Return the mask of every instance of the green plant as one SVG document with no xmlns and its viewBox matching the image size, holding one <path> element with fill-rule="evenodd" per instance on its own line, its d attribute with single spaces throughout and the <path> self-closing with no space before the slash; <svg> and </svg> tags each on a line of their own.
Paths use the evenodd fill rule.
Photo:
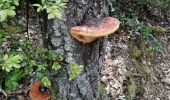
<svg viewBox="0 0 170 100">
<path fill-rule="evenodd" d="M 42 77 L 41 81 L 45 87 L 46 87 L 50 88 L 51 86 L 51 81 L 47 78 L 49 77 Z"/>
<path fill-rule="evenodd" d="M 16 89 L 19 85 L 18 81 L 23 77 L 23 70 L 20 69 L 16 69 L 6 75 L 5 80 L 5 85 L 7 88 L 8 89 L 12 90 Z"/>
<path fill-rule="evenodd" d="M 19 4 L 19 0 L 1 0 L 0 3 L 0 22 L 1 22 L 7 19 L 8 16 L 14 16 L 16 14 L 15 11 L 16 6 L 20 5 Z"/>
<path fill-rule="evenodd" d="M 71 80 L 77 77 L 80 73 L 82 71 L 83 65 L 78 65 L 75 63 L 70 63 L 68 67 L 68 72 L 70 79 Z"/>
<path fill-rule="evenodd" d="M 126 20 L 124 24 L 127 26 L 132 28 L 132 31 L 141 33 L 142 39 L 147 42 L 145 43 L 149 45 L 149 49 L 154 50 L 152 51 L 163 52 L 163 48 L 156 38 L 156 35 L 160 35 L 158 34 L 166 32 L 165 31 L 165 29 L 161 28 L 163 27 L 157 26 L 146 25 L 144 24 L 139 22 L 137 17 L 132 18 L 134 19 L 129 19 L 127 18 L 122 20 Z"/>
<path fill-rule="evenodd" d="M 56 71 L 60 69 L 61 67 L 61 66 L 58 62 L 54 62 L 52 66 L 52 70 L 53 69 Z"/>
<path fill-rule="evenodd" d="M 2 68 L 2 70 L 4 70 L 8 72 L 9 72 L 15 68 L 20 68 L 21 67 L 20 63 L 22 59 L 20 55 L 14 55 L 10 54 L 12 55 L 5 54 L 3 57 L 3 60 L 1 61 L 2 63 L 0 65 Z"/>
<path fill-rule="evenodd" d="M 39 8 L 37 8 L 37 12 L 39 12 L 45 10 L 46 10 L 46 11 L 48 14 L 48 19 L 52 19 L 56 17 L 60 19 L 62 19 L 62 17 L 64 12 L 63 11 L 64 7 L 65 8 L 67 7 L 65 5 L 68 3 L 64 3 L 60 0 L 55 0 L 54 2 L 43 0 L 41 0 L 41 4 L 34 4 L 32 5 Z"/>
<path fill-rule="evenodd" d="M 148 5 L 152 6 L 152 5 L 161 7 L 163 9 L 167 11 L 168 12 L 170 12 L 170 0 L 137 0 L 138 6 L 139 4 L 144 5 Z"/>
<path fill-rule="evenodd" d="M 62 55 L 54 51 L 44 47 L 43 48 L 33 47 L 33 45 L 32 41 L 25 37 L 24 37 L 16 32 L 21 28 L 18 23 L 15 20 L 13 21 L 7 18 L 10 16 L 14 16 L 15 14 L 15 9 L 19 4 L 19 0 L 1 0 L 0 3 L 0 76 L 1 74 L 0 81 L 0 87 L 4 81 L 5 83 L 5 88 L 12 90 L 15 90 L 20 85 L 19 81 L 26 76 L 29 77 L 34 77 L 39 79 L 44 85 L 45 86 L 49 88 L 51 87 L 51 72 L 53 71 L 58 72 L 60 68 L 61 69 L 64 65 L 62 61 Z M 62 0 L 41 0 L 41 4 L 34 4 L 33 6 L 39 7 L 37 9 L 38 13 L 39 12 L 46 10 L 49 19 L 56 17 L 60 19 L 62 19 L 64 8 L 66 8 L 66 3 Z M 74 79 L 80 72 L 82 68 L 82 65 L 77 65 L 76 63 L 72 63 L 68 66 L 68 70 L 70 79 Z"/>
</svg>

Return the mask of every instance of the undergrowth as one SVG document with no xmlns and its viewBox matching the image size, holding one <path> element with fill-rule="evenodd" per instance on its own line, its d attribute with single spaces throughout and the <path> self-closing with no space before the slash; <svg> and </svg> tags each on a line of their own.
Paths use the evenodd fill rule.
<svg viewBox="0 0 170 100">
<path fill-rule="evenodd" d="M 16 6 L 20 5 L 19 4 L 19 0 L 1 0 L 0 3 L 0 89 L 16 90 L 20 85 L 20 80 L 27 77 L 37 79 L 42 82 L 45 87 L 51 88 L 52 82 L 51 84 L 52 77 L 51 73 L 54 72 L 56 73 L 62 70 L 67 70 L 69 77 L 70 81 L 71 80 L 77 77 L 77 76 L 81 71 L 83 67 L 82 65 L 79 65 L 73 62 L 71 62 L 67 65 L 63 63 L 63 57 L 61 53 L 58 53 L 54 51 L 44 47 L 40 48 L 34 46 L 32 41 L 27 37 L 22 35 L 18 30 L 24 30 L 21 24 L 14 19 L 15 18 L 9 18 L 16 14 L 15 12 Z M 63 17 L 63 13 L 65 6 L 67 3 L 60 0 L 50 1 L 45 0 L 41 0 L 41 4 L 34 4 L 33 6 L 39 7 L 37 9 L 37 11 L 41 13 L 41 12 L 45 10 L 48 14 L 48 19 L 54 18 L 56 17 L 60 19 L 64 18 Z"/>
<path fill-rule="evenodd" d="M 165 18 L 166 14 L 166 13 L 170 12 L 170 0 L 128 0 L 124 1 L 118 0 L 112 0 L 112 5 L 114 8 L 111 13 L 112 16 L 117 18 L 121 21 L 121 25 L 120 30 L 122 30 L 127 33 L 132 35 L 131 36 L 130 41 L 128 46 L 129 50 L 129 53 L 133 59 L 135 59 L 138 63 L 133 66 L 136 66 L 132 72 L 131 71 L 127 71 L 126 77 L 127 77 L 125 81 L 124 82 L 125 86 L 127 89 L 125 93 L 126 97 L 127 100 L 140 100 L 142 99 L 145 92 L 144 89 L 143 85 L 146 84 L 141 81 L 141 80 L 145 80 L 147 81 L 151 76 L 152 72 L 148 64 L 144 64 L 141 62 L 150 62 L 155 58 L 154 55 L 155 52 L 159 53 L 163 53 L 163 47 L 159 41 L 158 40 L 159 36 L 165 33 L 166 31 L 165 29 L 159 26 L 155 26 L 148 23 L 147 21 L 148 19 L 153 17 L 152 13 L 149 10 L 155 7 L 160 7 L 158 8 L 162 10 L 160 11 L 165 13 L 161 17 L 157 16 L 159 18 L 157 19 Z M 136 75 L 141 78 L 138 79 L 134 76 Z"/>
</svg>

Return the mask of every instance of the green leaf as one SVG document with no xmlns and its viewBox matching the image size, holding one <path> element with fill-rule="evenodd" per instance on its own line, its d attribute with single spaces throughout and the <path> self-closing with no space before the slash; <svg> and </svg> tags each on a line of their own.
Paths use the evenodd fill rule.
<svg viewBox="0 0 170 100">
<path fill-rule="evenodd" d="M 42 7 L 38 7 L 40 8 L 37 8 L 37 12 L 38 12 L 42 11 Z"/>
<path fill-rule="evenodd" d="M 7 17 L 6 10 L 0 10 L 0 22 L 4 21 Z"/>
<path fill-rule="evenodd" d="M 56 13 L 56 17 L 60 19 L 62 19 L 62 16 L 61 11 L 60 13 Z"/>
<path fill-rule="evenodd" d="M 7 60 L 8 59 L 8 55 L 6 53 L 4 56 L 4 60 Z"/>
<path fill-rule="evenodd" d="M 62 3 L 61 2 L 60 7 L 62 7 L 66 8 L 67 3 Z"/>
<path fill-rule="evenodd" d="M 16 14 L 14 10 L 7 10 L 6 13 L 8 16 L 12 16 L 16 15 Z"/>
<path fill-rule="evenodd" d="M 79 75 L 82 70 L 82 68 L 85 66 L 81 65 L 77 65 L 76 63 L 69 63 L 71 64 L 67 67 L 69 68 L 68 72 L 70 79 L 71 80 L 75 78 Z"/>
<path fill-rule="evenodd" d="M 55 0 L 56 4 L 60 4 L 61 2 L 61 0 L 56 0 L 56 2 Z"/>
<path fill-rule="evenodd" d="M 51 87 L 51 81 L 47 78 L 49 77 L 42 77 L 41 81 L 45 87 L 49 87 L 47 88 Z"/>
<path fill-rule="evenodd" d="M 58 10 L 59 6 L 55 5 L 54 5 L 50 7 L 54 10 Z"/>
<path fill-rule="evenodd" d="M 2 69 L 8 72 L 10 72 L 10 71 L 14 69 L 12 68 L 19 68 L 22 66 L 19 64 L 22 59 L 23 58 L 19 55 L 14 55 L 16 56 L 12 55 L 9 55 L 9 57 L 6 53 L 3 58 Z"/>
<path fill-rule="evenodd" d="M 38 7 L 38 8 L 43 6 L 39 5 L 41 4 L 33 4 L 33 6 Z"/>
<path fill-rule="evenodd" d="M 35 66 L 36 65 L 36 61 L 34 60 L 30 60 L 28 63 L 30 67 Z"/>
<path fill-rule="evenodd" d="M 21 59 L 21 56 L 19 55 L 14 55 L 16 56 L 10 55 L 8 58 L 7 62 L 10 63 L 19 63 Z"/>
<path fill-rule="evenodd" d="M 56 13 L 54 12 L 48 14 L 48 19 L 52 19 L 56 17 Z"/>
<path fill-rule="evenodd" d="M 16 89 L 19 85 L 17 82 L 10 80 L 9 80 L 5 82 L 5 86 L 9 89 L 12 90 Z"/>
<path fill-rule="evenodd" d="M 58 62 L 54 62 L 52 66 L 52 70 L 53 69 L 56 71 L 60 69 L 61 67 L 61 66 Z"/>
<path fill-rule="evenodd" d="M 19 85 L 18 82 L 23 76 L 23 71 L 21 70 L 15 69 L 15 70 L 11 72 L 11 73 L 6 76 L 5 83 L 5 87 L 8 89 L 12 90 L 16 89 Z"/>
<path fill-rule="evenodd" d="M 45 65 L 41 64 L 43 65 L 38 65 L 38 71 L 42 71 L 46 70 L 46 69 Z"/>
<path fill-rule="evenodd" d="M 52 8 L 53 7 L 48 7 L 47 9 L 47 13 L 49 13 L 53 11 Z"/>
<path fill-rule="evenodd" d="M 18 6 L 19 4 L 19 0 L 13 0 L 14 5 Z"/>
<path fill-rule="evenodd" d="M 0 9 L 3 5 L 4 4 L 0 4 Z"/>
<path fill-rule="evenodd" d="M 45 5 L 46 1 L 45 3 L 45 0 L 41 0 L 42 5 Z"/>
<path fill-rule="evenodd" d="M 13 64 L 13 67 L 17 68 L 21 68 L 21 65 L 19 64 Z"/>
</svg>

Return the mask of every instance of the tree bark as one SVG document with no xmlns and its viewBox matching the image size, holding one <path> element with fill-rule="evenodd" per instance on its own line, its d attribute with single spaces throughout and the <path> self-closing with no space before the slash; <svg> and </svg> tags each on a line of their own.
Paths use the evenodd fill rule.
<svg viewBox="0 0 170 100">
<path fill-rule="evenodd" d="M 63 100 L 105 100 L 110 99 L 106 97 L 102 98 L 101 97 L 99 92 L 100 82 L 100 71 L 102 66 L 103 58 L 102 53 L 104 49 L 103 45 L 104 46 L 105 42 L 103 39 L 99 39 L 92 43 L 88 44 L 83 44 L 74 39 L 69 33 L 69 29 L 74 26 L 84 24 L 90 20 L 99 20 L 103 18 L 108 15 L 110 2 L 109 0 L 69 0 L 67 4 L 67 8 L 65 11 L 65 17 L 64 21 L 62 20 L 56 19 L 48 23 L 49 27 L 48 34 L 49 35 L 50 47 L 57 52 L 62 52 L 64 57 L 64 61 L 68 63 L 71 62 L 75 62 L 78 64 L 84 65 L 84 68 L 82 72 L 77 78 L 73 80 L 69 80 L 68 75 L 66 70 L 62 71 L 62 73 L 53 76 L 55 89 L 57 89 L 60 95 L 60 99 Z"/>
</svg>

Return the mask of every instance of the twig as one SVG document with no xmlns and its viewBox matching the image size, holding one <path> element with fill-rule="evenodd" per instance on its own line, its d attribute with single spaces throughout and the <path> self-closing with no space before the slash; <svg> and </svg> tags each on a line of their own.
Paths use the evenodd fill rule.
<svg viewBox="0 0 170 100">
<path fill-rule="evenodd" d="M 27 35 L 28 41 L 29 39 L 28 27 L 29 23 L 28 25 L 29 21 L 29 1 L 27 0 L 27 26 L 26 24 Z"/>
<path fill-rule="evenodd" d="M 142 75 L 138 74 L 133 74 L 133 76 L 142 77 Z"/>
<path fill-rule="evenodd" d="M 8 96 L 6 92 L 2 89 L 0 87 L 0 92 L 3 93 L 3 94 L 6 98 Z"/>
</svg>

